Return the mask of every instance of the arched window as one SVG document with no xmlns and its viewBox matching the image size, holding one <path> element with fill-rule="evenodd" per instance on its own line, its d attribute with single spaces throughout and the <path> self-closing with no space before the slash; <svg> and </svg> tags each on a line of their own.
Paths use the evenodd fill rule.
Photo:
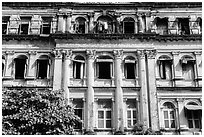
<svg viewBox="0 0 204 137">
<path fill-rule="evenodd" d="M 126 33 L 134 33 L 135 31 L 135 23 L 134 19 L 130 17 L 126 17 L 123 21 L 123 32 Z"/>
<path fill-rule="evenodd" d="M 156 33 L 161 35 L 168 34 L 168 18 L 161 18 L 157 17 L 156 20 L 156 24 L 157 30 L 156 28 Z"/>
<path fill-rule="evenodd" d="M 202 109 L 202 106 L 200 106 L 196 103 L 194 102 L 190 102 L 184 107 L 187 109 L 186 112 L 187 110 L 186 115 L 187 113 L 188 127 L 191 128 L 195 128 L 200 129 L 201 127 L 201 119 L 202 111 L 201 113 Z"/>
<path fill-rule="evenodd" d="M 182 70 L 183 79 L 186 80 L 193 80 L 195 76 L 194 72 L 194 68 L 195 60 L 190 56 L 185 56 L 181 58 Z"/>
<path fill-rule="evenodd" d="M 2 78 L 4 76 L 5 66 L 5 58 L 6 57 L 2 56 Z"/>
<path fill-rule="evenodd" d="M 124 63 L 124 74 L 126 79 L 135 79 L 137 75 L 137 71 L 136 62 L 135 58 L 131 56 L 129 56 L 125 58 Z"/>
<path fill-rule="evenodd" d="M 97 32 L 95 33 L 105 33 L 110 34 L 115 32 L 114 28 L 115 24 L 112 19 L 108 16 L 100 16 L 97 20 L 97 26 L 96 24 L 97 30 L 96 28 Z"/>
<path fill-rule="evenodd" d="M 24 79 L 26 75 L 27 68 L 28 60 L 27 56 L 23 55 L 19 55 L 18 57 L 14 59 L 15 65 L 14 63 L 15 67 L 15 79 Z"/>
<path fill-rule="evenodd" d="M 165 55 L 161 56 L 160 56 L 158 60 L 159 70 L 159 75 L 161 79 L 165 79 L 168 80 L 172 79 L 172 59 L 169 57 Z"/>
<path fill-rule="evenodd" d="M 175 120 L 175 109 L 173 104 L 169 102 L 167 102 L 163 104 L 164 109 L 163 107 L 163 113 L 164 127 L 165 128 L 169 129 L 174 128 L 176 127 Z"/>
<path fill-rule="evenodd" d="M 49 78 L 49 72 L 50 64 L 50 60 L 48 56 L 46 55 L 41 55 L 37 60 L 37 78 L 40 79 L 44 79 Z"/>
<path fill-rule="evenodd" d="M 111 79 L 111 78 L 113 74 L 112 75 L 113 67 L 113 59 L 109 56 L 101 56 L 97 58 L 96 63 L 96 74 L 97 78 L 102 79 Z"/>
<path fill-rule="evenodd" d="M 82 79 L 84 77 L 85 67 L 85 61 L 84 57 L 83 57 L 79 55 L 75 57 L 73 63 L 73 77 L 76 79 Z"/>
<path fill-rule="evenodd" d="M 76 19 L 75 23 L 76 21 L 75 26 L 75 32 L 80 34 L 84 34 L 85 32 L 85 27 L 86 29 L 85 23 L 86 25 L 86 21 L 83 17 L 80 17 L 76 18 Z"/>
</svg>

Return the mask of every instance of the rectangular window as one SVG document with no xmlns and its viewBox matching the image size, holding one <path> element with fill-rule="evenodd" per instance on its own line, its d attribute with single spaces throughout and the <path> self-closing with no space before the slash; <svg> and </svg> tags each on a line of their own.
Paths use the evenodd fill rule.
<svg viewBox="0 0 204 137">
<path fill-rule="evenodd" d="M 111 79 L 111 78 L 112 73 L 111 75 L 112 70 L 112 63 L 110 62 L 97 62 L 97 77 L 100 79 Z"/>
<path fill-rule="evenodd" d="M 101 99 L 98 101 L 98 128 L 111 128 L 112 126 L 111 121 L 112 115 L 112 110 L 111 112 L 112 105 L 111 107 L 112 103 L 111 100 Z"/>
<path fill-rule="evenodd" d="M 186 80 L 193 80 L 194 78 L 194 63 L 189 61 L 186 62 L 188 63 L 182 63 L 182 70 L 183 78 Z"/>
<path fill-rule="evenodd" d="M 74 72 L 73 70 L 73 75 L 75 79 L 82 79 L 84 74 L 84 65 L 85 65 L 84 61 L 75 61 L 73 62 L 73 66 Z"/>
<path fill-rule="evenodd" d="M 135 28 L 135 23 L 133 22 L 124 22 L 124 33 L 132 33 L 133 35 Z"/>
<path fill-rule="evenodd" d="M 24 79 L 25 78 L 26 70 L 26 65 L 27 67 L 26 63 L 26 59 L 20 59 L 16 58 L 15 61 L 15 79 Z"/>
<path fill-rule="evenodd" d="M 30 25 L 31 17 L 21 17 L 21 22 L 19 28 L 19 34 L 29 34 Z"/>
<path fill-rule="evenodd" d="M 125 78 L 128 79 L 135 79 L 135 70 L 136 72 L 135 67 L 136 64 L 134 63 L 125 63 L 125 67 L 124 65 L 125 69 L 124 67 L 125 74 Z"/>
<path fill-rule="evenodd" d="M 164 117 L 164 124 L 165 128 L 175 128 L 175 121 L 174 110 L 172 110 L 168 109 L 170 110 L 165 110 L 163 111 Z"/>
<path fill-rule="evenodd" d="M 200 112 L 198 111 L 187 111 L 188 124 L 189 128 L 201 128 L 201 127 Z"/>
<path fill-rule="evenodd" d="M 172 76 L 171 73 L 172 75 L 171 62 L 172 61 L 164 60 L 160 60 L 159 65 L 159 74 L 161 79 L 163 79 L 170 80 Z"/>
<path fill-rule="evenodd" d="M 50 34 L 51 28 L 51 19 L 53 18 L 47 17 L 42 17 L 42 23 L 41 34 Z"/>
<path fill-rule="evenodd" d="M 130 128 L 137 123 L 137 113 L 136 100 L 134 99 L 128 99 L 126 103 L 127 107 L 127 127 Z"/>
<path fill-rule="evenodd" d="M 82 129 L 83 117 L 83 100 L 81 99 L 73 99 L 74 111 L 75 115 L 76 115 L 80 118 L 82 122 L 77 122 L 74 127 L 74 129 Z"/>
<path fill-rule="evenodd" d="M 36 76 L 40 79 L 43 79 L 48 78 L 48 74 L 49 70 L 48 71 L 49 65 L 49 64 L 48 60 L 39 60 L 37 61 L 38 65 L 37 64 L 38 68 L 38 76 Z"/>
</svg>

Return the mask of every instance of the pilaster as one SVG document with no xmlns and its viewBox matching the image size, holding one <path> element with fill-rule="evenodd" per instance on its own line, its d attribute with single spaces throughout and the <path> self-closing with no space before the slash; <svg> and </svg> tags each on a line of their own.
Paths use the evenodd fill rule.
<svg viewBox="0 0 204 137">
<path fill-rule="evenodd" d="M 139 33 L 144 33 L 146 31 L 145 18 L 145 13 L 143 12 L 138 12 L 137 14 L 139 23 L 138 27 L 139 25 Z"/>
<path fill-rule="evenodd" d="M 64 14 L 62 13 L 58 13 L 58 25 L 57 23 L 58 27 L 57 31 L 63 33 L 64 33 L 64 26 L 65 28 L 64 23 L 64 16 L 63 18 Z"/>
<path fill-rule="evenodd" d="M 90 16 L 89 27 L 89 31 L 92 33 L 94 33 L 94 14 L 96 13 L 92 12 L 90 13 L 88 13 L 89 18 Z"/>
<path fill-rule="evenodd" d="M 94 129 L 94 88 L 93 90 L 94 82 L 94 66 L 95 54 L 96 54 L 95 50 L 88 50 L 86 51 L 87 57 L 87 74 L 86 72 L 87 76 L 87 85 L 86 100 L 87 100 L 86 102 L 86 106 L 85 106 L 87 111 L 85 111 L 85 125 L 86 131 L 93 131 Z"/>
<path fill-rule="evenodd" d="M 66 13 L 67 18 L 66 19 L 66 32 L 69 33 L 71 32 L 71 20 L 72 14 L 73 13 L 70 12 Z"/>
<path fill-rule="evenodd" d="M 7 51 L 5 52 L 6 56 L 5 71 L 5 73 L 4 78 L 10 79 L 15 77 L 13 77 L 14 75 L 14 60 L 13 56 L 15 52 L 13 51 Z"/>
<path fill-rule="evenodd" d="M 177 105 L 176 113 L 177 121 L 177 129 L 180 130 L 180 127 L 181 129 L 182 125 L 186 125 L 187 123 L 184 121 L 186 120 L 184 110 L 184 102 L 183 104 L 184 100 L 183 98 L 178 98 L 176 99 Z"/>
<path fill-rule="evenodd" d="M 62 54 L 60 49 L 57 49 L 53 51 L 54 57 L 55 55 L 54 67 L 54 71 L 53 86 L 53 90 L 57 90 L 61 89 L 62 85 L 61 87 L 62 77 Z"/>
<path fill-rule="evenodd" d="M 180 52 L 176 51 L 177 52 L 173 51 L 172 53 L 173 57 L 173 66 L 172 70 L 173 68 L 172 72 L 174 72 L 174 75 L 171 77 L 175 80 L 183 79 L 182 78 L 182 68 L 180 64 L 180 55 L 179 57 Z M 175 84 L 176 86 L 176 81 Z"/>
<path fill-rule="evenodd" d="M 114 50 L 113 53 L 115 57 L 115 68 L 114 66 L 115 72 L 115 84 L 116 88 L 115 93 L 115 113 L 114 111 L 115 115 L 115 127 L 116 131 L 124 131 L 124 124 L 123 109 L 124 109 L 123 106 L 123 98 L 122 81 L 122 67 L 121 69 L 123 51 L 121 50 Z"/>
<path fill-rule="evenodd" d="M 27 77 L 25 78 L 34 79 L 36 78 L 36 67 L 33 67 L 34 64 L 37 64 L 37 61 L 35 57 L 37 53 L 36 51 L 28 51 L 29 59 L 29 61 L 27 73 Z"/>
<path fill-rule="evenodd" d="M 40 30 L 42 23 L 42 19 L 40 15 L 33 15 L 31 21 L 31 23 L 30 30 L 31 28 L 30 33 L 33 34 L 40 34 L 41 33 Z"/>
</svg>

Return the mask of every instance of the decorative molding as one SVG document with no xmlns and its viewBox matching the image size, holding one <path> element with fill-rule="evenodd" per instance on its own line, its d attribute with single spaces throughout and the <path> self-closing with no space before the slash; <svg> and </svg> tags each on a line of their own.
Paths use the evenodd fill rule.
<svg viewBox="0 0 204 137">
<path fill-rule="evenodd" d="M 175 100 L 178 102 L 183 102 L 185 100 L 182 98 L 176 98 Z"/>
<path fill-rule="evenodd" d="M 202 55 L 202 51 L 195 51 L 194 54 L 197 55 Z"/>
</svg>

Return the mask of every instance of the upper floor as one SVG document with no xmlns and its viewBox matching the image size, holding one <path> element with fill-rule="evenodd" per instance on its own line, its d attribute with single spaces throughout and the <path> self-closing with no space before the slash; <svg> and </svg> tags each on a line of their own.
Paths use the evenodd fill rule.
<svg viewBox="0 0 204 137">
<path fill-rule="evenodd" d="M 41 35 L 46 36 L 52 34 L 105 34 L 109 35 L 120 34 L 147 34 L 145 33 L 156 35 L 154 34 L 161 35 L 196 35 L 202 33 L 202 3 L 114 3 L 110 4 L 104 3 L 88 3 L 47 3 L 47 6 L 44 2 L 40 7 L 39 4 L 41 3 L 29 3 L 25 4 L 21 3 L 3 3 L 2 8 L 2 34 L 8 35 L 12 34 L 21 35 Z"/>
</svg>

